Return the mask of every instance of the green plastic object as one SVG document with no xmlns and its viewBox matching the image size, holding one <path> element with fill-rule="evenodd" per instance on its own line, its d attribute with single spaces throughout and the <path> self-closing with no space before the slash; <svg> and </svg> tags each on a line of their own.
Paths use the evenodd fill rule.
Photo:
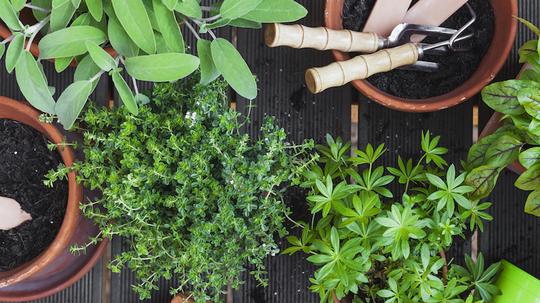
<svg viewBox="0 0 540 303">
<path fill-rule="evenodd" d="M 493 302 L 496 303 L 540 303 L 540 280 L 534 277 L 516 266 L 505 260 L 502 261 L 503 266 L 503 270 L 496 284 L 502 292 L 502 294 L 496 297 Z"/>
</svg>

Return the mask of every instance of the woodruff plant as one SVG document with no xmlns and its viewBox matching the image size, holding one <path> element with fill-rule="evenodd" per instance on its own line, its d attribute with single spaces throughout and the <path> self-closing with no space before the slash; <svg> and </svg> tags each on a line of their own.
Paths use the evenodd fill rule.
<svg viewBox="0 0 540 303">
<path fill-rule="evenodd" d="M 293 0 L 232 0 L 216 1 L 210 6 L 202 6 L 198 0 L 0 0 L 0 18 L 14 34 L 0 42 L 0 58 L 6 49 L 5 45 L 9 43 L 6 53 L 6 68 L 10 73 L 15 69 L 18 84 L 25 98 L 35 107 L 45 113 L 56 115 L 66 129 L 71 128 L 103 73 L 110 74 L 121 99 L 131 113 L 137 114 L 139 104 L 148 102 L 146 97 L 139 93 L 135 81 L 133 93 L 120 73 L 124 68 L 132 79 L 159 82 L 175 81 L 192 73 L 200 66 L 202 83 L 206 85 L 221 75 L 244 98 L 254 99 L 257 94 L 256 80 L 242 56 L 230 42 L 215 35 L 213 30 L 227 25 L 245 28 L 260 28 L 262 23 L 297 21 L 308 13 L 305 8 Z M 78 62 L 73 83 L 63 91 L 56 102 L 53 97 L 55 91 L 49 87 L 40 62 L 44 59 L 54 59 L 56 71 L 60 72 L 66 69 L 74 60 Z M 197 39 L 197 56 L 186 54 L 181 25 L 185 26 Z M 38 23 L 26 26 L 20 19 L 21 12 L 26 9 L 31 11 Z M 37 61 L 30 52 L 30 46 L 40 33 L 44 36 L 39 40 L 39 57 Z M 202 34 L 208 34 L 211 40 L 202 39 Z M 105 51 L 102 47 L 112 47 L 114 51 Z"/>
<path fill-rule="evenodd" d="M 374 148 L 369 144 L 365 150 L 355 150 L 354 155 L 350 157 L 350 145 L 327 136 L 327 146 L 318 146 L 320 159 L 304 172 L 301 185 L 310 190 L 307 199 L 313 218 L 312 223 L 299 223 L 303 228 L 301 237 L 290 236 L 287 240 L 293 245 L 283 253 L 303 252 L 309 255 L 308 260 L 320 267 L 311 279 L 311 290 L 320 294 L 321 302 L 334 302 L 334 298 L 341 300 L 347 298 L 357 302 L 384 303 L 413 302 L 449 302 L 456 303 L 489 302 L 499 290 L 492 284 L 500 266 L 499 262 L 485 269 L 483 255 L 479 256 L 477 262 L 466 256 L 466 268 L 453 264 L 448 271 L 444 252 L 452 245 L 454 236 L 464 237 L 467 226 L 472 230 L 483 229 L 483 220 L 493 219 L 486 211 L 491 206 L 470 197 L 473 188 L 464 184 L 465 174 L 458 174 L 453 164 L 449 166 L 442 156 L 448 151 L 439 145 L 439 137 L 433 137 L 428 132 L 422 135 L 421 156 L 418 161 L 398 159 L 398 167 L 383 167 L 376 164 L 385 152 L 384 144 Z M 396 197 L 389 188 L 396 180 L 403 193 Z"/>
<path fill-rule="evenodd" d="M 79 126 L 84 129 L 83 149 L 86 161 L 74 164 L 80 180 L 87 188 L 100 190 L 102 197 L 82 205 L 82 212 L 100 227 L 101 233 L 89 245 L 114 236 L 124 237 L 131 243 L 128 250 L 116 256 L 109 267 L 116 273 L 127 265 L 136 275 L 140 282 L 133 287 L 143 300 L 149 298 L 160 278 L 171 279 L 174 275 L 180 282 L 170 292 L 191 293 L 196 302 L 221 302 L 220 295 L 228 283 L 237 288 L 245 265 L 251 265 L 252 273 L 259 282 L 266 284 L 264 263 L 266 256 L 280 251 L 273 237 L 285 235 L 284 221 L 289 211 L 281 197 L 288 184 L 310 160 L 308 151 L 313 145 L 310 141 L 302 145 L 288 145 L 284 130 L 275 126 L 275 121 L 269 118 L 264 121 L 259 139 L 240 134 L 243 116 L 228 107 L 227 86 L 221 79 L 204 87 L 191 76 L 175 84 L 159 84 L 154 88 L 150 103 L 141 106 L 137 116 L 130 114 L 125 107 L 109 110 L 89 105 Z M 51 172 L 50 177 L 57 179 L 58 175 Z M 73 248 L 74 252 L 85 248 Z"/>
<path fill-rule="evenodd" d="M 483 101 L 494 110 L 503 114 L 504 125 L 493 134 L 482 139 L 470 148 L 466 167 L 470 172 L 467 178 L 467 183 L 475 187 L 474 196 L 478 198 L 483 198 L 488 196 L 494 188 L 501 171 L 510 164 L 518 160 L 526 170 L 514 183 L 517 188 L 531 192 L 525 204 L 525 212 L 540 217 L 540 42 L 537 38 L 526 43 L 519 49 L 520 63 L 529 64 L 529 68 L 524 71 L 518 80 L 510 80 L 489 85 L 482 92 Z M 540 37 L 540 29 L 526 20 L 519 19 L 524 23 L 536 34 Z"/>
</svg>

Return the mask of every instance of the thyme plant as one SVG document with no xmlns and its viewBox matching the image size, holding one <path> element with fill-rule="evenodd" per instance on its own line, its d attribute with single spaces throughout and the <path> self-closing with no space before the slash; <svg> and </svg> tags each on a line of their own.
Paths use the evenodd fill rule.
<svg viewBox="0 0 540 303">
<path fill-rule="evenodd" d="M 260 283 L 265 283 L 264 258 L 279 251 L 274 237 L 287 235 L 284 221 L 289 211 L 281 197 L 288 184 L 308 162 L 303 159 L 312 143 L 294 146 L 287 144 L 285 131 L 276 126 L 273 118 L 265 118 L 259 138 L 252 138 L 239 132 L 245 118 L 228 107 L 227 86 L 223 81 L 217 81 L 205 86 L 198 84 L 193 76 L 174 84 L 157 84 L 153 91 L 150 103 L 141 106 L 138 116 L 130 114 L 124 106 L 111 111 L 90 105 L 83 117 L 80 127 L 84 129 L 83 148 L 85 159 L 74 166 L 82 183 L 88 188 L 102 192 L 102 197 L 81 205 L 83 213 L 100 227 L 101 233 L 90 244 L 117 236 L 126 238 L 130 244 L 129 249 L 115 257 L 110 266 L 115 273 L 127 267 L 134 271 L 139 282 L 133 287 L 143 300 L 149 298 L 160 278 L 171 279 L 174 275 L 181 283 L 170 290 L 172 294 L 190 292 L 196 302 L 221 302 L 220 297 L 228 283 L 237 288 L 240 283 L 240 275 L 248 263 L 255 269 L 251 272 Z M 84 250 L 84 247 L 74 247 L 74 251 Z"/>
<path fill-rule="evenodd" d="M 448 151 L 439 145 L 439 137 L 432 138 L 429 132 L 422 135 L 421 156 L 417 161 L 398 159 L 398 167 L 384 167 L 376 164 L 385 152 L 384 144 L 374 148 L 369 144 L 365 150 L 355 150 L 354 155 L 350 156 L 350 145 L 327 136 L 327 146 L 318 146 L 320 159 L 304 172 L 301 185 L 310 190 L 307 199 L 313 218 L 311 223 L 302 223 L 302 236 L 287 238 L 292 245 L 285 253 L 303 252 L 309 255 L 308 261 L 320 266 L 311 279 L 311 290 L 320 294 L 321 302 L 325 303 L 348 298 L 356 302 L 384 303 L 411 302 L 489 302 L 498 291 L 492 283 L 499 269 L 499 263 L 484 269 L 483 257 L 479 255 L 477 263 L 466 255 L 466 267 L 451 265 L 447 272 L 448 261 L 443 253 L 452 245 L 454 237 L 464 237 L 467 227 L 472 231 L 476 228 L 483 229 L 483 220 L 493 219 L 486 211 L 490 205 L 471 198 L 469 193 L 474 189 L 464 184 L 466 174 L 457 172 L 453 164 L 449 166 L 442 156 Z M 389 188 L 393 184 L 398 185 L 401 194 L 396 195 Z"/>
</svg>

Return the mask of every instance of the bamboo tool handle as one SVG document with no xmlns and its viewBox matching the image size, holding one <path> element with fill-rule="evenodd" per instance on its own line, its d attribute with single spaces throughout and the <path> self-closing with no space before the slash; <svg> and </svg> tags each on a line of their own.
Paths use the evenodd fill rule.
<svg viewBox="0 0 540 303">
<path fill-rule="evenodd" d="M 394 69 L 402 66 L 414 64 L 418 61 L 420 54 L 419 48 L 414 43 L 409 43 L 401 46 L 389 49 L 385 49 L 375 53 L 367 55 L 362 55 L 346 61 L 341 61 L 333 63 L 325 67 L 317 68 L 312 68 L 306 71 L 306 83 L 309 89 L 313 93 L 318 93 L 332 87 L 342 86 L 352 81 L 357 80 L 365 79 L 374 74 L 390 71 Z"/>
<path fill-rule="evenodd" d="M 372 53 L 384 47 L 385 39 L 380 37 L 374 33 L 369 33 L 355 32 L 348 30 L 334 30 L 322 27 L 314 28 L 298 25 L 268 24 L 265 30 L 265 42 L 269 47 L 288 46 L 294 48 L 311 48 L 319 50 L 339 50 L 345 52 L 353 52 Z"/>
</svg>

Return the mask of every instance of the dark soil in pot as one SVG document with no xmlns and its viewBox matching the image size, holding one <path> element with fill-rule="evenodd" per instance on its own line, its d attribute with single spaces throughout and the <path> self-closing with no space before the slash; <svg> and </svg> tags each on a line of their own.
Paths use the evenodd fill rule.
<svg viewBox="0 0 540 303">
<path fill-rule="evenodd" d="M 397 70 L 372 76 L 367 80 L 378 88 L 394 96 L 411 99 L 422 99 L 439 96 L 449 92 L 460 86 L 475 72 L 491 43 L 494 32 L 494 12 L 489 0 L 469 0 L 477 15 L 477 20 L 468 31 L 474 33 L 475 37 L 470 40 L 471 50 L 464 52 L 451 53 L 443 55 L 426 55 L 422 60 L 440 63 L 440 69 L 436 72 L 430 73 L 406 70 Z M 376 1 L 372 0 L 345 0 L 343 12 L 343 28 L 359 31 L 363 28 Z M 467 7 L 462 7 L 441 26 L 457 29 L 466 24 L 470 17 Z M 430 38 L 423 41 L 428 42 L 434 41 Z"/>
<path fill-rule="evenodd" d="M 68 194 L 68 188 L 67 181 L 60 181 L 55 183 L 53 189 L 44 185 L 44 177 L 49 170 L 57 168 L 62 161 L 60 155 L 55 151 L 50 151 L 47 147 L 48 140 L 40 132 L 26 125 L 8 119 L 0 119 L 0 196 L 14 199 L 21 204 L 22 209 L 34 218 L 17 227 L 7 231 L 0 230 L 0 271 L 8 271 L 36 257 L 41 253 L 52 243 L 60 228 L 64 217 Z"/>
</svg>

